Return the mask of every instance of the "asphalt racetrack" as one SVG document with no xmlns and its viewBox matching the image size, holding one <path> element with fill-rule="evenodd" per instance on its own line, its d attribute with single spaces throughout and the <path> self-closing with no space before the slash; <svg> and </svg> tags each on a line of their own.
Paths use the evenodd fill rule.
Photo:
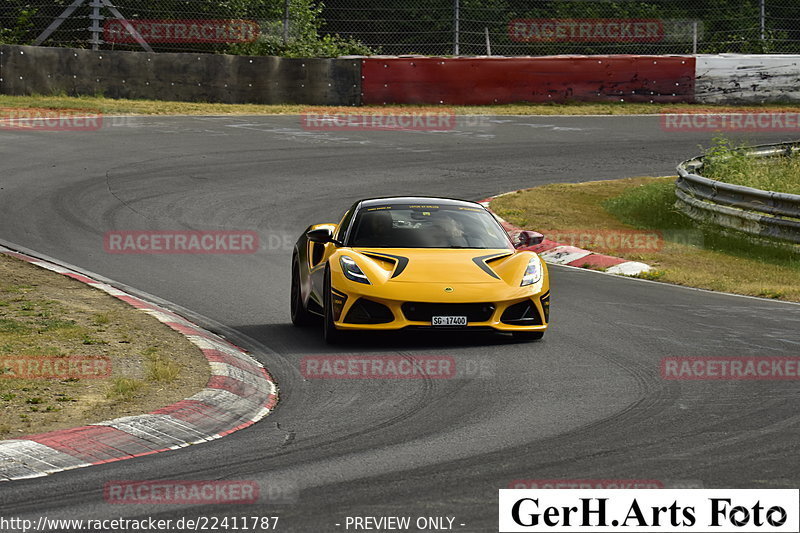
<svg viewBox="0 0 800 533">
<path fill-rule="evenodd" d="M 289 320 L 290 245 L 309 223 L 332 222 L 357 198 L 385 195 L 441 195 L 476 200 L 501 192 L 548 183 L 673 174 L 676 164 L 711 144 L 712 132 L 663 132 L 658 116 L 600 117 L 501 117 L 463 121 L 455 130 L 436 132 L 306 131 L 297 117 L 169 117 L 109 118 L 100 132 L 0 131 L 0 239 L 40 252 L 155 296 L 247 349 L 272 372 L 282 391 L 277 412 L 251 427 L 210 443 L 156 455 L 0 485 L 3 516 L 63 518 L 278 516 L 281 531 L 344 531 L 347 516 L 454 517 L 453 528 L 462 532 L 497 530 L 498 490 L 516 479 L 639 479 L 716 488 L 792 488 L 800 485 L 800 399 L 796 381 L 665 381 L 659 375 L 659 360 L 671 356 L 796 356 L 800 347 L 800 306 L 688 289 L 562 267 L 551 267 L 553 324 L 542 342 L 520 343 L 501 336 L 379 335 L 332 349 L 324 344 L 320 329 L 294 329 Z M 302 379 L 299 362 L 303 356 L 341 353 L 372 355 L 444 355 L 490 369 L 454 379 L 343 380 Z M 105 502 L 102 489 L 108 480 L 252 480 L 281 497 L 252 505 L 115 505 Z M 250 255 L 195 255 L 111 254 L 104 252 L 103 235 L 110 230 L 193 230 L 257 230 L 264 249 Z M 789 140 L 784 133 L 750 134 L 757 143 Z"/>
</svg>

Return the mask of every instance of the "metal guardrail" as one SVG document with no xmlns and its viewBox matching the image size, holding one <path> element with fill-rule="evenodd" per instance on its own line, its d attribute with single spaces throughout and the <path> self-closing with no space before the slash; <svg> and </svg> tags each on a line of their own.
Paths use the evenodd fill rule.
<svg viewBox="0 0 800 533">
<path fill-rule="evenodd" d="M 705 155 L 682 162 L 677 168 L 680 177 L 676 180 L 676 207 L 695 221 L 706 223 L 741 232 L 760 238 L 766 238 L 800 245 L 800 195 L 766 191 L 717 181 L 700 176 L 696 172 L 703 167 Z M 740 151 L 748 157 L 767 157 L 794 156 L 800 154 L 800 142 L 794 142 L 757 146 Z"/>
</svg>

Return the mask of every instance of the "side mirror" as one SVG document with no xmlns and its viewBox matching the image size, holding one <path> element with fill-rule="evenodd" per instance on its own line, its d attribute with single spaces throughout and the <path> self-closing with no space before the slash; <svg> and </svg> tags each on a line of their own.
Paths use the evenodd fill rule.
<svg viewBox="0 0 800 533">
<path fill-rule="evenodd" d="M 329 242 L 333 242 L 335 244 L 341 244 L 333 238 L 333 231 L 328 227 L 324 227 L 308 231 L 306 234 L 307 238 L 312 242 L 321 244 L 325 244 Z"/>
<path fill-rule="evenodd" d="M 523 230 L 517 234 L 515 245 L 514 243 L 515 248 L 520 248 L 532 246 L 536 245 L 541 244 L 544 238 L 544 235 L 535 231 Z"/>
</svg>

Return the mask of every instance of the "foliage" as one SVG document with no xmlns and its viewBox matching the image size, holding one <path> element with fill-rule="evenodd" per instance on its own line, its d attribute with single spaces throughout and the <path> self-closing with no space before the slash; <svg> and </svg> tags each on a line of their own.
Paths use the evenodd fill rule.
<svg viewBox="0 0 800 533">
<path fill-rule="evenodd" d="M 372 51 L 352 38 L 344 39 L 332 34 L 320 35 L 322 5 L 313 0 L 213 0 L 118 0 L 113 3 L 125 18 L 132 20 L 251 20 L 258 23 L 261 33 L 256 41 L 237 43 L 149 43 L 156 52 L 199 52 L 256 55 L 275 55 L 293 57 L 330 57 L 353 54 L 368 55 Z M 0 8 L 0 44 L 31 44 L 42 31 L 71 4 L 71 0 L 57 0 L 28 3 L 23 0 L 5 0 Z M 72 14 L 44 43 L 49 46 L 89 47 L 90 33 L 86 27 L 91 10 L 88 0 Z M 106 43 L 102 47 L 123 50 L 142 50 L 136 43 Z M 284 36 L 285 1 L 288 1 L 288 31 Z M 100 14 L 113 19 L 113 14 L 103 9 Z"/>
<path fill-rule="evenodd" d="M 745 145 L 736 145 L 731 141 L 723 137 L 715 137 L 713 146 L 707 151 L 701 173 L 706 177 L 719 181 L 751 187 L 758 189 L 793 194 L 800 194 L 800 157 L 796 154 L 792 156 L 785 155 L 766 158 L 755 158 L 745 155 Z"/>
<path fill-rule="evenodd" d="M 285 40 L 283 24 L 279 17 L 273 22 L 261 22 L 262 31 L 258 39 L 252 42 L 231 44 L 225 51 L 232 54 L 265 56 L 270 55 L 289 57 L 336 57 L 342 55 L 369 55 L 373 52 L 369 48 L 353 39 L 343 39 L 336 35 L 320 35 L 319 31 L 323 22 L 320 18 L 322 5 L 314 6 L 307 0 L 291 0 L 290 7 L 291 16 Z"/>
<path fill-rule="evenodd" d="M 10 12 L 9 23 L 4 23 L 0 30 L 0 44 L 23 44 L 25 36 L 33 26 L 32 18 L 36 13 L 36 9 L 25 7 L 21 7 L 14 11 Z M 7 7 L 2 10 L 9 9 Z"/>
<path fill-rule="evenodd" d="M 274 54 L 296 57 L 378 53 L 439 55 L 453 53 L 455 37 L 455 7 L 458 3 L 459 51 L 465 55 L 486 53 L 486 34 L 488 30 L 493 54 L 505 55 L 601 54 L 616 53 L 654 54 L 692 53 L 695 22 L 698 28 L 698 53 L 800 53 L 800 3 L 795 0 L 772 0 L 765 3 L 765 25 L 762 39 L 761 0 L 397 0 L 386 2 L 367 0 L 114 0 L 124 17 L 133 19 L 244 19 L 256 21 L 264 31 L 256 42 L 235 44 L 193 43 L 172 44 L 154 43 L 156 51 L 256 54 Z M 529 18 L 659 19 L 665 24 L 666 37 L 656 42 L 517 42 L 509 34 L 509 22 Z M 70 4 L 72 0 L 4 0 L 0 6 L 0 43 L 29 44 Z M 86 1 L 47 41 L 48 46 L 89 46 L 88 18 L 92 12 Z M 135 44 L 106 44 L 113 49 L 140 50 Z M 289 14 L 288 35 L 284 40 L 283 19 L 287 1 Z M 103 9 L 104 16 L 113 16 Z"/>
<path fill-rule="evenodd" d="M 698 53 L 730 52 L 734 53 L 799 52 L 800 48 L 800 4 L 794 0 L 775 0 L 766 4 L 764 40 L 760 37 L 760 0 L 613 0 L 603 1 L 581 0 L 459 0 L 459 49 L 462 54 L 486 54 L 485 31 L 489 32 L 493 54 L 511 55 L 593 54 L 622 53 L 651 54 L 689 53 L 693 51 L 693 23 L 698 22 Z M 359 39 L 372 47 L 383 47 L 386 53 L 404 53 L 446 54 L 453 50 L 454 31 L 454 0 L 395 0 L 389 4 L 362 0 L 327 0 L 323 14 L 325 31 Z M 516 19 L 657 19 L 665 23 L 665 39 L 655 42 L 516 42 L 509 36 L 509 23 Z"/>
</svg>

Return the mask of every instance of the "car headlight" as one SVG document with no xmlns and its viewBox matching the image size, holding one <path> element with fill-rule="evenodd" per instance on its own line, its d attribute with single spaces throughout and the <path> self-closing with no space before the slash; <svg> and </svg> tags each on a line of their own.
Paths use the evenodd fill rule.
<svg viewBox="0 0 800 533">
<path fill-rule="evenodd" d="M 521 286 L 525 286 L 533 284 L 541 280 L 543 274 L 543 270 L 540 258 L 538 256 L 534 255 L 529 262 L 527 266 L 521 282 Z"/>
<path fill-rule="evenodd" d="M 353 259 L 348 256 L 340 256 L 340 264 L 342 268 L 344 276 L 349 280 L 361 283 L 372 284 Z"/>
</svg>

